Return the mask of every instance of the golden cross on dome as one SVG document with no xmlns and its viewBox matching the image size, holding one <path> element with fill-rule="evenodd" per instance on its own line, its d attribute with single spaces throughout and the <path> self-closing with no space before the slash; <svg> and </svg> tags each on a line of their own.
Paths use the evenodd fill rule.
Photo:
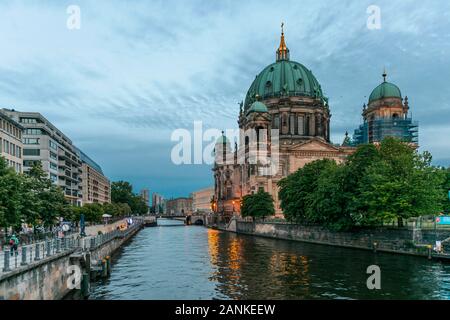
<svg viewBox="0 0 450 320">
<path fill-rule="evenodd" d="M 279 48 L 278 48 L 276 53 L 277 61 L 285 60 L 289 60 L 289 51 L 287 47 L 285 42 L 284 29 L 284 22 L 281 23 L 281 28 L 282 30 Z"/>
</svg>

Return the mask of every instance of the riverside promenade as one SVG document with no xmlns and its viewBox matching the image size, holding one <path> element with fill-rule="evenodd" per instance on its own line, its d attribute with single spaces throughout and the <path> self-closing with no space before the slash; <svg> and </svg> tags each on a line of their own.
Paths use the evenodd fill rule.
<svg viewBox="0 0 450 320">
<path fill-rule="evenodd" d="M 110 255 L 135 234 L 144 226 L 144 218 L 136 217 L 126 229 L 118 230 L 117 226 L 127 220 L 119 221 L 113 225 L 93 226 L 86 237 L 80 237 L 74 234 L 64 238 L 54 238 L 28 245 L 20 246 L 12 256 L 8 246 L 0 252 L 0 299 L 62 299 L 74 290 L 83 298 L 89 295 L 89 281 L 96 278 L 96 273 L 101 273 L 104 277 L 110 274 Z M 99 231 L 103 231 L 99 234 L 92 234 Z M 69 284 L 73 282 L 74 288 Z"/>
</svg>

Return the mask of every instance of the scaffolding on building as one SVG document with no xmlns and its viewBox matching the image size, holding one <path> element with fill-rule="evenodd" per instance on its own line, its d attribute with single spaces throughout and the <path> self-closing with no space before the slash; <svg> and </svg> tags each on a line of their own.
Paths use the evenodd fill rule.
<svg viewBox="0 0 450 320">
<path fill-rule="evenodd" d="M 402 119 L 398 118 L 376 118 L 365 122 L 357 129 L 354 132 L 352 144 L 356 146 L 360 144 L 380 142 L 387 137 L 394 137 L 409 143 L 418 144 L 418 122 L 414 121 L 410 118 L 406 118 Z"/>
</svg>

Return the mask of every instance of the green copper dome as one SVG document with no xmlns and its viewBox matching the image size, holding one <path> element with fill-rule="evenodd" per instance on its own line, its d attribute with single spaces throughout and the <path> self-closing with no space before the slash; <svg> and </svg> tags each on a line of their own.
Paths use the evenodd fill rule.
<svg viewBox="0 0 450 320">
<path fill-rule="evenodd" d="M 399 98 L 401 99 L 402 97 L 400 89 L 395 85 L 391 83 L 385 81 L 382 83 L 374 89 L 370 95 L 369 99 L 369 103 L 384 98 L 392 97 Z"/>
<path fill-rule="evenodd" d="M 222 134 L 216 141 L 216 145 L 219 144 L 230 144 L 230 140 L 223 134 L 223 131 Z"/>
<path fill-rule="evenodd" d="M 256 99 L 257 94 L 262 100 L 273 97 L 292 96 L 299 96 L 318 97 L 324 99 L 320 84 L 310 70 L 309 70 L 303 65 L 297 62 L 286 59 L 284 60 L 280 60 L 268 66 L 256 77 L 247 93 L 245 101 L 245 111 L 249 108 Z"/>
<path fill-rule="evenodd" d="M 253 102 L 248 111 L 248 113 L 255 112 L 259 112 L 264 113 L 268 112 L 267 106 L 263 103 L 259 101 L 254 101 L 256 102 Z"/>
</svg>

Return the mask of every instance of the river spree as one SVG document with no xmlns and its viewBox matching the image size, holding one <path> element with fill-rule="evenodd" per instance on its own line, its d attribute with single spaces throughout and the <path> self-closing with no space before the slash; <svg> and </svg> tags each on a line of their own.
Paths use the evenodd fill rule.
<svg viewBox="0 0 450 320">
<path fill-rule="evenodd" d="M 93 284 L 91 299 L 446 299 L 450 299 L 450 264 L 444 264 L 418 257 L 388 254 L 318 245 L 248 236 L 208 229 L 200 226 L 183 226 L 181 222 L 169 220 L 158 220 L 159 227 L 143 229 L 113 257 L 113 267 L 111 277 L 107 280 Z M 367 277 L 366 270 L 369 265 L 378 265 L 381 270 L 381 290 L 369 290 L 366 285 Z"/>
</svg>

